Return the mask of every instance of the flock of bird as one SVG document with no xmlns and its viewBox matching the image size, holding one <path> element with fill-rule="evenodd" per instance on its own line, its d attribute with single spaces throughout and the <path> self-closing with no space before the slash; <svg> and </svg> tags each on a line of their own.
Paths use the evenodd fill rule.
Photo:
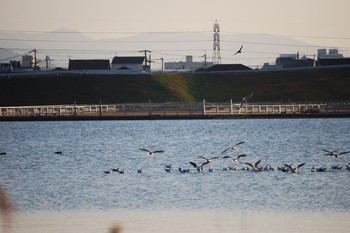
<svg viewBox="0 0 350 233">
<path fill-rule="evenodd" d="M 235 153 L 239 151 L 239 146 L 246 142 L 242 141 L 221 151 L 221 157 L 217 156 L 208 158 L 203 156 L 199 156 L 200 162 L 188 161 L 189 165 L 194 168 L 195 172 L 213 172 L 213 168 L 209 166 L 214 160 L 223 159 L 230 159 L 232 162 L 232 166 L 222 168 L 223 171 L 238 170 L 257 172 L 268 171 L 277 171 L 292 173 L 299 173 L 301 169 L 306 163 L 303 163 L 296 165 L 284 163 L 282 164 L 284 165 L 276 168 L 270 165 L 262 166 L 261 163 L 261 158 L 254 163 L 246 162 L 241 162 L 242 159 L 247 157 L 247 154 L 240 154 L 236 156 L 230 155 L 224 155 L 228 152 Z M 345 162 L 342 158 L 343 155 L 350 153 L 350 151 L 338 152 L 340 151 L 332 151 L 323 149 L 324 155 L 336 160 L 339 160 Z M 325 172 L 330 170 L 335 171 L 341 170 L 344 167 L 338 164 L 339 165 L 333 165 L 330 169 L 325 166 L 319 167 L 312 166 L 311 172 Z M 154 151 L 146 149 L 138 149 L 141 151 L 146 152 L 146 156 L 152 156 L 164 153 L 164 150 L 156 150 Z M 118 168 L 114 169 L 104 170 L 104 174 L 110 174 L 116 172 L 123 175 L 126 171 L 121 169 Z M 181 166 L 176 170 L 181 173 L 190 173 L 194 171 L 189 168 L 182 168 Z M 172 172 L 173 168 L 171 164 L 163 165 L 165 172 Z M 345 169 L 350 171 L 350 161 L 346 165 Z M 137 172 L 142 174 L 143 170 L 142 169 L 138 169 Z M 237 166 L 240 164 L 244 165 L 240 167 Z"/>
<path fill-rule="evenodd" d="M 254 163 L 246 162 L 241 162 L 242 159 L 247 157 L 247 154 L 240 154 L 236 156 L 230 155 L 224 155 L 228 152 L 237 153 L 239 150 L 239 146 L 246 142 L 242 141 L 221 151 L 222 157 L 218 156 L 213 157 L 209 158 L 203 156 L 199 156 L 200 162 L 189 161 L 188 163 L 194 168 L 196 172 L 213 172 L 213 168 L 209 166 L 214 160 L 223 159 L 228 159 L 232 161 L 232 166 L 222 168 L 223 171 L 230 171 L 238 170 L 258 172 L 265 171 L 279 171 L 291 173 L 299 173 L 301 169 L 306 163 L 303 163 L 296 165 L 284 163 L 282 164 L 284 165 L 276 168 L 270 165 L 262 166 L 261 163 L 261 158 Z M 345 169 L 350 172 L 350 162 L 346 162 L 343 158 L 343 155 L 349 154 L 350 151 L 340 151 L 336 150 L 332 151 L 330 150 L 322 149 L 324 155 L 337 161 L 341 161 L 346 164 Z M 311 172 L 316 172 L 337 171 L 342 170 L 343 166 L 336 164 L 338 165 L 333 165 L 329 168 L 325 166 L 317 167 L 312 165 Z M 158 150 L 138 149 L 143 152 L 146 152 L 146 156 L 152 157 L 158 154 L 161 154 L 165 152 L 164 150 Z M 121 174 L 125 174 L 125 170 L 118 168 L 113 168 L 108 170 L 104 170 L 105 174 L 117 173 Z M 176 170 L 181 173 L 190 173 L 193 171 L 189 168 L 182 168 L 181 166 Z M 172 172 L 173 168 L 171 164 L 167 165 L 164 165 L 164 170 L 167 172 Z M 60 151 L 56 151 L 54 154 L 60 155 L 64 153 Z M 143 173 L 143 169 L 137 169 L 137 173 Z M 0 155 L 6 155 L 6 152 L 0 152 Z M 237 166 L 240 164 L 244 165 L 240 167 Z"/>
</svg>

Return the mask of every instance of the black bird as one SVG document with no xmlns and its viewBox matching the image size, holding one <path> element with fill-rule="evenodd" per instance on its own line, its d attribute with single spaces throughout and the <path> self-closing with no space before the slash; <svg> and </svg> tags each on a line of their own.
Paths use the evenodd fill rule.
<svg viewBox="0 0 350 233">
<path fill-rule="evenodd" d="M 244 141 L 240 142 L 234 145 L 233 146 L 226 149 L 221 152 L 221 154 L 225 153 L 229 150 L 236 151 L 238 151 L 238 146 L 244 143 Z"/>
<path fill-rule="evenodd" d="M 293 173 L 299 173 L 299 168 L 303 166 L 304 164 L 305 166 L 305 163 L 301 163 L 303 164 L 300 164 L 296 167 L 292 167 L 292 166 L 287 164 L 283 164 L 288 170 L 289 171 Z"/>
<path fill-rule="evenodd" d="M 119 174 L 125 174 L 125 171 L 124 170 L 120 170 L 119 167 L 117 171 Z"/>
<path fill-rule="evenodd" d="M 106 174 L 110 174 L 114 171 L 111 170 L 113 169 L 106 171 L 103 172 Z"/>
<path fill-rule="evenodd" d="M 62 151 L 57 151 L 55 152 L 53 153 L 55 154 L 62 154 Z"/>
<path fill-rule="evenodd" d="M 325 166 L 319 167 L 312 166 L 311 171 L 312 172 L 326 172 L 327 170 L 327 168 Z"/>
<path fill-rule="evenodd" d="M 342 165 L 341 167 L 338 163 L 338 165 L 333 165 L 331 166 L 332 170 L 341 170 L 342 169 Z"/>
<path fill-rule="evenodd" d="M 233 56 L 238 54 L 241 53 L 242 53 L 243 44 L 238 51 L 233 54 Z"/>
<path fill-rule="evenodd" d="M 164 150 L 159 150 L 153 151 L 145 149 L 139 149 L 139 150 L 147 152 L 149 156 L 151 156 L 155 154 L 165 153 L 164 152 Z"/>
<path fill-rule="evenodd" d="M 6 155 L 6 152 L 0 152 L 0 155 Z"/>
<path fill-rule="evenodd" d="M 172 166 L 171 164 L 167 165 L 164 165 L 164 170 L 167 172 L 171 172 Z"/>
</svg>

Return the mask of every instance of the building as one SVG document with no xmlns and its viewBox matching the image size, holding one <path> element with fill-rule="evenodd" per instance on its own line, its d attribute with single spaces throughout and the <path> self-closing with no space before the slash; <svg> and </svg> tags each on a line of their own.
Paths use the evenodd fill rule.
<svg viewBox="0 0 350 233">
<path fill-rule="evenodd" d="M 114 57 L 111 64 L 112 70 L 125 70 L 140 71 L 144 70 L 145 66 L 145 57 L 143 56 L 133 56 L 121 57 L 118 56 Z"/>
<path fill-rule="evenodd" d="M 71 70 L 109 70 L 111 69 L 110 65 L 110 61 L 106 59 L 105 61 L 104 59 L 98 60 L 73 60 L 69 59 L 69 65 L 68 69 Z"/>
<path fill-rule="evenodd" d="M 318 62 L 319 66 L 337 66 L 346 65 L 350 65 L 350 58 L 322 58 L 318 60 Z"/>
<path fill-rule="evenodd" d="M 215 71 L 213 72 L 234 71 L 247 71 L 252 70 L 251 68 L 241 64 L 217 64 L 215 65 L 214 65 L 205 70 L 206 71 L 211 71 L 209 72 Z"/>
<path fill-rule="evenodd" d="M 280 56 L 276 58 L 275 64 L 272 65 L 268 63 L 265 63 L 262 69 L 267 70 L 281 69 L 292 68 L 301 68 L 312 67 L 316 66 L 317 63 L 315 59 L 311 59 L 304 56 L 300 58 L 299 57 L 299 53 L 295 53 L 297 54 L 280 54 Z"/>
<path fill-rule="evenodd" d="M 33 56 L 31 55 L 26 55 L 22 56 L 22 65 L 21 65 L 23 68 L 30 69 L 34 68 L 34 63 Z"/>
<path fill-rule="evenodd" d="M 350 58 L 344 58 L 343 54 L 339 54 L 338 49 L 329 49 L 327 54 L 327 49 L 318 49 L 318 55 L 317 53 L 319 67 L 320 66 L 329 66 L 346 65 L 350 65 Z"/>
<path fill-rule="evenodd" d="M 12 67 L 11 63 L 0 63 L 0 73 L 8 73 L 13 71 L 13 67 Z"/>
<path fill-rule="evenodd" d="M 338 49 L 329 49 L 327 54 L 327 49 L 318 49 L 317 58 L 320 59 L 330 59 L 337 58 L 335 59 L 343 58 L 343 54 L 339 54 L 338 51 Z"/>
<path fill-rule="evenodd" d="M 201 70 L 205 69 L 205 68 L 213 65 L 213 63 L 211 62 L 194 62 L 193 60 L 193 56 L 189 55 L 187 56 L 186 57 L 186 61 L 172 62 L 165 62 L 164 66 L 166 70 L 183 70 L 192 71 Z"/>
</svg>

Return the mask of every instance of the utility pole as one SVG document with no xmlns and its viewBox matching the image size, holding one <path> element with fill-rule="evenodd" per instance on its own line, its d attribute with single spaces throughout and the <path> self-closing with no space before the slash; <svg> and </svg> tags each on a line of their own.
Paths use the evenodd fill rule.
<svg viewBox="0 0 350 233">
<path fill-rule="evenodd" d="M 147 58 L 147 53 L 151 53 L 151 51 L 147 50 L 142 50 L 138 52 L 144 52 L 145 62 L 145 70 L 149 69 L 150 71 L 151 69 L 151 57 L 149 54 L 149 61 Z M 149 62 L 149 66 L 148 64 Z"/>
<path fill-rule="evenodd" d="M 161 69 L 163 73 L 164 67 L 164 58 L 162 56 L 160 59 L 162 63 L 162 69 Z"/>
<path fill-rule="evenodd" d="M 51 57 L 47 55 L 45 58 L 46 66 L 46 70 L 49 70 L 49 65 L 50 61 L 53 61 L 49 58 Z"/>
<path fill-rule="evenodd" d="M 151 72 L 151 62 L 152 64 L 151 54 L 149 54 L 149 61 L 148 59 L 149 65 L 149 69 Z"/>
<path fill-rule="evenodd" d="M 205 53 L 202 57 L 204 57 L 204 70 L 208 69 L 207 68 L 207 59 L 206 50 Z"/>
</svg>

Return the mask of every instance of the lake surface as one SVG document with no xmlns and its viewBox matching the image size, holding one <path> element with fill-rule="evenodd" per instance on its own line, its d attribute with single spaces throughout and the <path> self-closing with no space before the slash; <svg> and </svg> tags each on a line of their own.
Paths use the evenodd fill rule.
<svg viewBox="0 0 350 233">
<path fill-rule="evenodd" d="M 350 213 L 350 172 L 344 169 L 350 160 L 350 154 L 344 154 L 341 160 L 336 160 L 324 155 L 322 149 L 344 151 L 350 151 L 350 119 L 250 119 L 248 120 L 184 120 L 140 121 L 96 121 L 52 122 L 0 122 L 0 152 L 6 152 L 6 155 L 0 155 L 0 182 L 9 194 L 19 213 L 23 214 L 46 213 L 96 212 L 108 213 L 116 211 L 151 213 L 165 212 L 188 213 L 225 213 L 224 216 L 254 213 L 267 213 L 271 214 L 286 213 L 346 214 Z M 284 163 L 296 165 L 306 163 L 300 170 L 299 174 L 276 171 L 253 172 L 240 170 L 232 171 L 223 171 L 224 167 L 232 166 L 231 159 L 221 159 L 223 150 L 243 140 L 238 152 L 229 152 L 224 155 L 236 156 L 243 153 L 248 155 L 240 160 L 238 168 L 246 167 L 243 162 L 255 163 L 260 158 L 262 166 L 282 167 Z M 212 157 L 220 156 L 205 167 L 204 172 L 199 173 L 189 164 L 190 160 L 199 164 L 205 161 L 198 156 Z M 146 155 L 140 148 L 166 151 L 151 157 Z M 311 172 L 312 166 L 327 166 L 327 172 Z M 112 168 L 124 170 L 125 174 L 114 173 L 104 174 Z M 191 169 L 190 173 L 183 174 L 177 171 L 180 166 L 185 169 Z M 165 172 L 164 165 L 172 164 L 172 172 Z M 340 164 L 342 170 L 332 170 L 331 166 Z M 59 150 L 63 154 L 54 154 Z M 136 169 L 143 169 L 141 174 Z"/>
</svg>

